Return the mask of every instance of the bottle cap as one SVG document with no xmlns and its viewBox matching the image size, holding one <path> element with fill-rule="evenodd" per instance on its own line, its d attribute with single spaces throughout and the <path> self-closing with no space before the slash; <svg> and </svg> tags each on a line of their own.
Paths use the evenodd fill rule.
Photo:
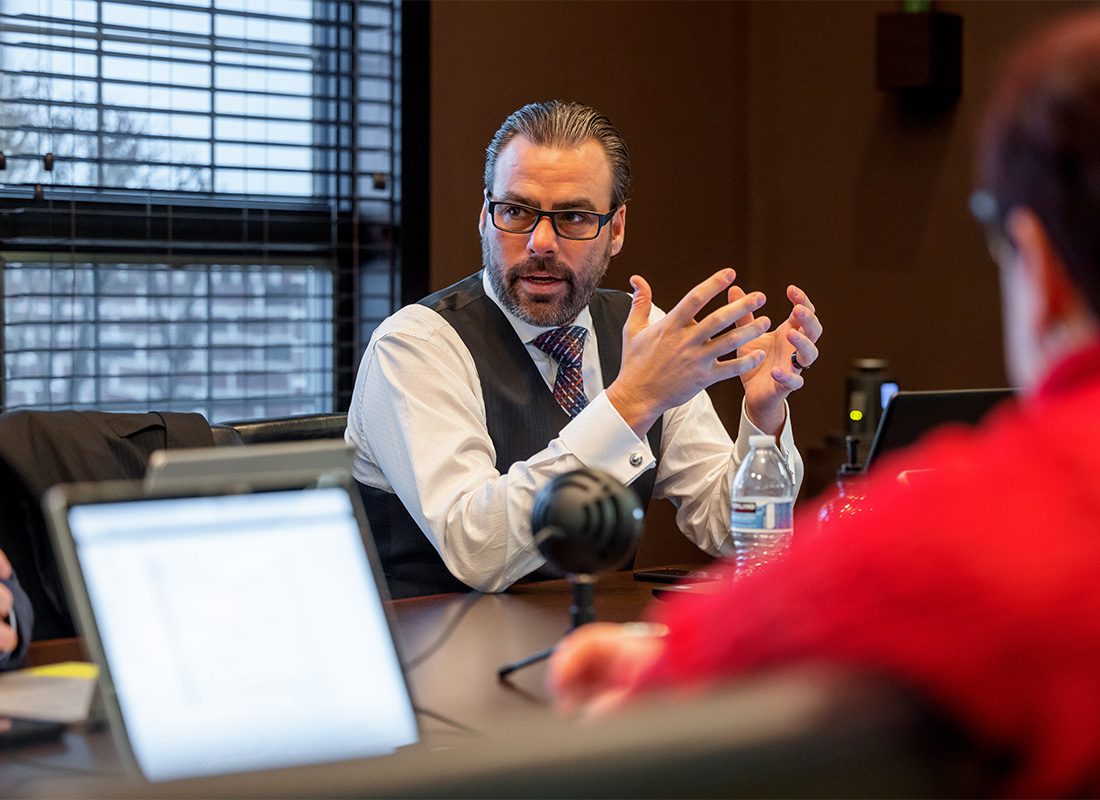
<svg viewBox="0 0 1100 800">
<path fill-rule="evenodd" d="M 749 441 L 750 447 L 755 448 L 764 448 L 775 445 L 775 440 L 774 436 L 768 435 L 751 435 Z"/>
</svg>

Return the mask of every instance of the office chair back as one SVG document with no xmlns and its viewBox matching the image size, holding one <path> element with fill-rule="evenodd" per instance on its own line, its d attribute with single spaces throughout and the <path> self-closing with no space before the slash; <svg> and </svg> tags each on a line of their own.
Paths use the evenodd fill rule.
<svg viewBox="0 0 1100 800">
<path fill-rule="evenodd" d="M 35 613 L 35 639 L 73 637 L 74 629 L 41 509 L 41 497 L 51 486 L 62 483 L 142 478 L 149 455 L 155 450 L 214 445 L 210 427 L 203 415 L 191 413 L 118 413 L 67 411 L 16 411 L 0 414 L 0 548 L 4 549 L 30 599 Z"/>
<path fill-rule="evenodd" d="M 228 445 L 333 439 L 343 438 L 347 422 L 347 413 L 325 413 L 319 414 L 262 419 L 229 421 L 210 426 L 217 446 Z"/>
</svg>

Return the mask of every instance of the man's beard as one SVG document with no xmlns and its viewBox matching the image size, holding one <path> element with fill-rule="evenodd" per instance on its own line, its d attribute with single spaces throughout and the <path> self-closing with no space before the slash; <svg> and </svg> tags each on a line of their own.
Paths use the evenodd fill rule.
<svg viewBox="0 0 1100 800">
<path fill-rule="evenodd" d="M 571 323 L 590 300 L 607 271 L 611 256 L 610 237 L 604 249 L 594 253 L 574 272 L 557 259 L 526 259 L 506 268 L 493 251 L 488 237 L 482 236 L 483 267 L 488 271 L 490 283 L 502 304 L 508 311 L 529 324 L 541 327 L 562 326 Z M 516 287 L 520 279 L 526 275 L 541 272 L 566 282 L 567 290 L 564 298 L 542 299 L 521 296 Z"/>
</svg>

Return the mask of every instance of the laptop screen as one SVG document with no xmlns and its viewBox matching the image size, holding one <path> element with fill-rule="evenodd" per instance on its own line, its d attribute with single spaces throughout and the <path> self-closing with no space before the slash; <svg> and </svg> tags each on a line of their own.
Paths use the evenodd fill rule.
<svg viewBox="0 0 1100 800">
<path fill-rule="evenodd" d="M 1006 388 L 989 389 L 938 390 L 930 391 L 904 391 L 896 393 L 885 407 L 865 462 L 866 469 L 888 453 L 908 447 L 936 427 L 949 423 L 976 424 L 998 403 L 1014 396 L 1015 390 Z M 924 465 L 911 463 L 904 466 L 918 469 Z"/>
<path fill-rule="evenodd" d="M 129 746 L 143 775 L 151 782 L 380 755 L 418 740 L 416 718 L 349 491 L 342 486 L 318 489 L 74 504 L 68 510 L 67 521 L 91 612 Z"/>
</svg>

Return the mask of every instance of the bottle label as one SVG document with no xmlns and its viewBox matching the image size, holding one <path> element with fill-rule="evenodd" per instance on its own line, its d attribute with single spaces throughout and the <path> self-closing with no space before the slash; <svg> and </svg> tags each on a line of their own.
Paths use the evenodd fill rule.
<svg viewBox="0 0 1100 800">
<path fill-rule="evenodd" d="M 743 500 L 732 500 L 731 509 L 731 529 L 785 530 L 792 528 L 793 508 L 793 500 Z"/>
</svg>

